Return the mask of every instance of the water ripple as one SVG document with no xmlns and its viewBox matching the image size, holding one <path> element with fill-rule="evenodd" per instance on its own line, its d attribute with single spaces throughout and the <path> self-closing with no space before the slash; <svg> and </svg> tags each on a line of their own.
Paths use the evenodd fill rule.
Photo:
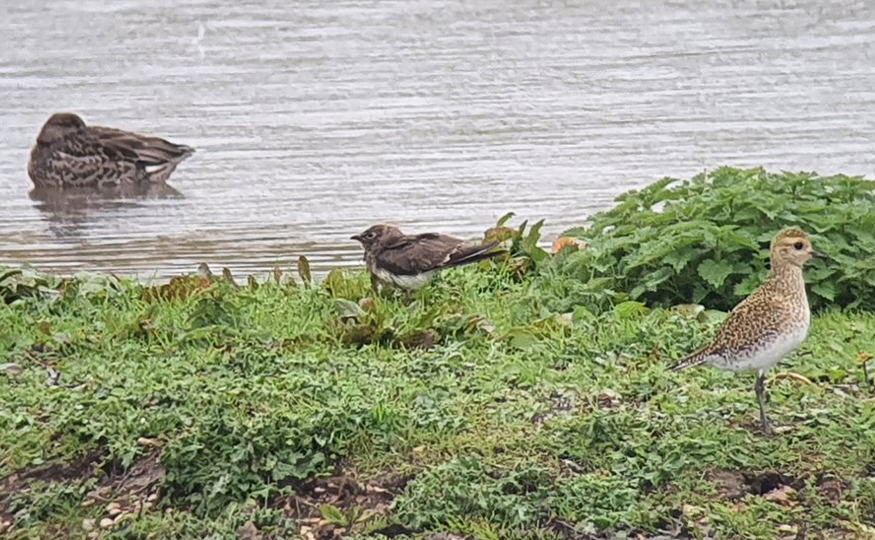
<svg viewBox="0 0 875 540">
<path fill-rule="evenodd" d="M 549 237 L 608 206 L 617 193 L 664 176 L 687 176 L 722 164 L 872 175 L 875 125 L 875 10 L 865 2 L 822 3 L 815 0 L 648 3 L 647 8 L 600 0 L 559 5 L 535 1 L 299 1 L 292 8 L 280 0 L 67 2 L 45 0 L 4 6 L 0 51 L 0 263 L 30 262 L 49 271 L 101 270 L 159 279 L 191 269 L 201 260 L 240 273 L 262 273 L 306 254 L 319 274 L 334 266 L 360 264 L 360 250 L 348 237 L 376 221 L 392 221 L 411 231 L 439 230 L 471 239 L 509 210 L 525 219 L 546 218 Z M 198 148 L 170 179 L 179 195 L 80 202 L 32 198 L 26 171 L 27 155 L 42 122 L 56 110 L 75 110 L 89 122 L 160 135 Z"/>
</svg>

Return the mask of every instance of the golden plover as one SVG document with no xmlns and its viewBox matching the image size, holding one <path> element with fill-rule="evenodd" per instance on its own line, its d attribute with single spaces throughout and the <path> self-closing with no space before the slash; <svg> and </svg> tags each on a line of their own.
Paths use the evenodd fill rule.
<svg viewBox="0 0 875 540">
<path fill-rule="evenodd" d="M 814 256 L 822 256 L 813 250 L 810 241 L 804 232 L 798 229 L 788 229 L 776 234 L 771 243 L 770 254 L 771 268 L 767 277 L 759 287 L 734 308 L 711 343 L 687 356 L 672 369 L 678 370 L 700 365 L 709 365 L 725 371 L 757 371 L 755 388 L 763 431 L 767 434 L 773 432 L 765 410 L 765 394 L 764 381 L 766 372 L 803 342 L 809 329 L 810 313 L 802 270 L 803 265 Z"/>
</svg>

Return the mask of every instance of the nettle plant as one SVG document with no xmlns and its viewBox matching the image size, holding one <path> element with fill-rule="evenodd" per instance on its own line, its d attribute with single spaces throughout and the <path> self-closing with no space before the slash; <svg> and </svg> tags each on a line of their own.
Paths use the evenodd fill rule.
<svg viewBox="0 0 875 540">
<path fill-rule="evenodd" d="M 616 198 L 619 204 L 611 210 L 595 215 L 587 226 L 564 233 L 585 240 L 587 249 L 555 258 L 542 277 L 553 281 L 553 299 L 566 310 L 580 304 L 595 312 L 619 301 L 634 300 L 658 307 L 686 303 L 700 303 L 715 309 L 729 310 L 756 287 L 768 272 L 769 242 L 773 235 L 785 227 L 800 227 L 811 236 L 814 246 L 829 258 L 810 262 L 805 272 L 812 309 L 837 306 L 875 310 L 875 182 L 856 177 L 841 176 L 823 177 L 813 173 L 769 173 L 760 168 L 747 170 L 721 168 L 682 182 L 667 177 L 639 191 L 631 191 Z"/>
</svg>

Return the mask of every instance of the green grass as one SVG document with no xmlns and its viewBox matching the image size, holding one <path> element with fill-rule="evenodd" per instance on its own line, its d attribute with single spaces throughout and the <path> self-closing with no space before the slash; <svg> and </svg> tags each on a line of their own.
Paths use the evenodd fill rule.
<svg viewBox="0 0 875 540">
<path fill-rule="evenodd" d="M 780 377 L 769 384 L 773 420 L 789 429 L 771 438 L 759 435 L 752 377 L 702 369 L 673 374 L 667 366 L 714 334 L 718 319 L 626 303 L 600 315 L 539 312 L 538 299 L 547 283 L 518 276 L 499 263 L 448 272 L 412 302 L 380 297 L 368 311 L 355 303 L 369 293 L 363 274 L 332 275 L 327 288 L 268 284 L 238 288 L 219 281 L 205 288 L 193 282 L 159 298 L 140 284 L 105 278 L 43 283 L 43 294 L 26 288 L 0 305 L 0 363 L 18 363 L 21 374 L 0 373 L 0 516 L 15 524 L 6 534 L 20 539 L 87 538 L 82 520 L 105 518 L 109 500 L 131 506 L 128 485 L 149 458 L 164 467 L 137 496 L 159 493 L 154 505 L 100 532 L 105 539 L 235 538 L 250 520 L 265 538 L 410 537 L 445 531 L 476 538 L 722 538 L 793 538 L 803 527 L 809 538 L 858 538 L 875 532 L 875 401 L 864 380 L 860 352 L 875 353 L 875 314 L 831 311 L 816 314 L 808 341 L 774 372 L 794 371 L 814 384 Z M 60 374 L 57 385 L 48 385 L 48 367 Z"/>
</svg>

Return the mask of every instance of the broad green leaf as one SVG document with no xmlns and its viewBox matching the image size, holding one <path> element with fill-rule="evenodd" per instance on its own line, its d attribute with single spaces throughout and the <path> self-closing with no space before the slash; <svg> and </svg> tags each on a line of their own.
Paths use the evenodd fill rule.
<svg viewBox="0 0 875 540">
<path fill-rule="evenodd" d="M 700 277 L 715 289 L 720 289 L 728 276 L 734 272 L 731 265 L 724 263 L 715 261 L 709 258 L 700 263 L 697 270 Z"/>
<path fill-rule="evenodd" d="M 826 280 L 828 281 L 821 281 L 817 283 L 811 287 L 812 292 L 830 301 L 835 300 L 836 292 L 836 286 L 834 282 Z"/>
<path fill-rule="evenodd" d="M 539 344 L 537 339 L 530 331 L 519 329 L 514 329 L 509 335 L 510 340 L 509 342 L 512 347 L 525 351 L 537 347 Z"/>
<path fill-rule="evenodd" d="M 320 506 L 320 513 L 324 519 L 340 527 L 345 527 L 349 525 L 349 521 L 343 513 L 333 505 L 325 504 Z"/>
<path fill-rule="evenodd" d="M 627 301 L 616 305 L 614 309 L 615 314 L 620 318 L 628 318 L 646 314 L 650 311 L 643 303 L 635 301 Z"/>
<path fill-rule="evenodd" d="M 496 224 L 496 227 L 501 227 L 505 225 L 511 218 L 515 216 L 515 212 L 508 212 L 500 218 L 499 219 Z"/>
<path fill-rule="evenodd" d="M 366 316 L 367 314 L 361 306 L 357 303 L 344 298 L 334 298 L 335 305 L 338 315 L 341 319 L 354 318 L 358 318 Z"/>
</svg>

